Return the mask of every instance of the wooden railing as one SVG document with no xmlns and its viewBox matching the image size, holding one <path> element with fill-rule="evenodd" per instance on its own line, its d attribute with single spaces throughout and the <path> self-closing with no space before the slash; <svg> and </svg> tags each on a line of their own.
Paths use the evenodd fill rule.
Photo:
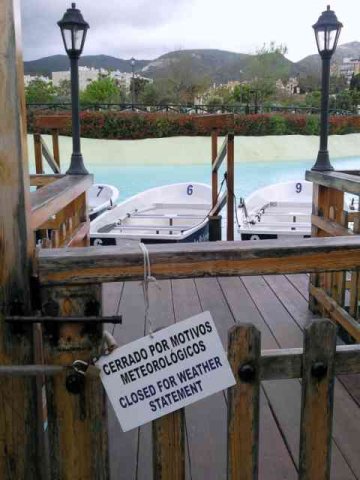
<svg viewBox="0 0 360 480">
<path fill-rule="evenodd" d="M 313 183 L 312 237 L 343 236 L 353 237 L 360 234 L 360 215 L 359 206 L 360 184 L 360 176 L 358 171 L 338 172 L 326 172 L 308 171 L 305 178 Z M 355 265 L 354 257 L 354 265 L 342 272 L 335 273 L 317 274 L 312 275 L 309 289 L 310 295 L 310 307 L 313 312 L 318 312 L 324 315 L 328 315 L 342 327 L 355 341 L 360 342 L 359 308 L 360 274 Z"/>
<path fill-rule="evenodd" d="M 235 205 L 234 200 L 235 196 L 234 191 L 234 134 L 228 134 L 219 150 L 218 149 L 218 135 L 216 129 L 212 133 L 212 209 L 209 217 L 217 217 L 227 203 L 227 223 L 226 232 L 227 240 L 230 241 L 234 240 L 234 211 Z M 225 187 L 224 193 L 219 192 L 219 184 L 218 171 L 226 158 L 226 169 L 222 183 Z"/>
</svg>

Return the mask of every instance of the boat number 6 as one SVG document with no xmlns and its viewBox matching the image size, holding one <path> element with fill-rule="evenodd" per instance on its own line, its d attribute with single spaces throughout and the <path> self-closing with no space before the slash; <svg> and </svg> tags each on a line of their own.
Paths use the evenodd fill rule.
<svg viewBox="0 0 360 480">
<path fill-rule="evenodd" d="M 93 245 L 96 246 L 101 246 L 103 243 L 102 239 L 98 238 L 94 239 Z"/>
<path fill-rule="evenodd" d="M 299 182 L 300 183 L 296 183 L 296 193 L 301 193 L 302 189 L 302 184 Z"/>
<path fill-rule="evenodd" d="M 188 185 L 187 189 L 187 193 L 188 195 L 192 195 L 193 193 L 193 185 Z"/>
</svg>

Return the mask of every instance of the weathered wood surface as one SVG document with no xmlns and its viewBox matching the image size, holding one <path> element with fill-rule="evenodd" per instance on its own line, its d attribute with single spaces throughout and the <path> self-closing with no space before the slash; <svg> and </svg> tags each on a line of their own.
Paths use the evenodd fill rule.
<svg viewBox="0 0 360 480">
<path fill-rule="evenodd" d="M 229 480 L 258 480 L 259 432 L 260 374 L 260 333 L 254 326 L 248 325 L 234 326 L 229 333 L 228 356 L 230 364 L 237 382 L 235 386 L 228 388 L 228 441 L 227 464 L 227 474 Z"/>
<path fill-rule="evenodd" d="M 55 129 L 57 130 L 71 125 L 71 114 L 50 114 L 48 115 L 34 115 L 34 125 L 37 130 L 42 128 L 47 129 Z"/>
<path fill-rule="evenodd" d="M 211 312 L 220 335 L 225 346 L 228 328 L 236 322 L 252 322 L 262 332 L 262 349 L 301 348 L 303 337 L 301 329 L 315 317 L 309 314 L 306 299 L 308 275 L 289 275 L 289 279 L 279 276 L 246 278 L 232 277 L 221 278 L 185 279 L 159 282 L 161 290 L 151 285 L 153 291 L 151 299 L 153 319 L 156 328 L 174 320 L 179 321 L 206 310 Z M 260 409 L 260 440 L 259 477 L 268 480 L 295 480 L 297 476 L 300 430 L 301 384 L 297 379 L 264 381 L 261 388 Z M 226 400 L 222 394 L 216 394 L 185 409 L 187 442 L 190 446 L 186 453 L 187 478 L 217 480 L 226 478 Z M 360 477 L 357 439 L 360 434 L 359 409 L 355 401 L 338 381 L 335 391 L 334 441 L 332 447 L 332 480 L 354 480 Z M 118 480 L 126 480 L 130 478 L 147 479 L 152 471 L 151 430 L 145 426 L 138 430 L 122 433 L 110 410 L 110 451 L 112 478 Z M 123 289 L 121 284 L 104 285 L 105 313 L 110 314 L 117 312 L 123 314 L 123 325 L 116 327 L 116 334 L 120 345 L 144 335 L 144 306 L 141 288 L 138 282 L 126 282 Z M 281 288 L 285 292 L 280 295 Z"/>
<path fill-rule="evenodd" d="M 33 363 L 32 331 L 31 327 L 15 330 L 4 322 L 4 316 L 11 314 L 31 314 L 30 289 L 31 260 L 33 245 L 29 222 L 29 184 L 27 158 L 26 117 L 20 23 L 20 2 L 16 0 L 0 0 L 0 103 L 1 107 L 0 122 L 0 361 L 2 365 Z M 27 479 L 32 480 L 43 478 L 40 460 L 43 453 L 39 448 L 39 440 L 36 434 L 37 429 L 36 414 L 36 391 L 34 378 L 0 378 L 0 476 L 1 480 Z"/>
<path fill-rule="evenodd" d="M 70 372 L 66 371 L 54 377 L 47 379 L 47 392 L 49 419 L 49 439 L 51 455 L 51 478 L 64 480 L 83 479 L 95 479 L 104 480 L 108 478 L 105 394 L 98 378 L 90 379 L 86 377 L 85 383 L 78 394 L 70 393 L 66 387 L 66 379 Z M 97 323 L 88 324 L 82 323 L 47 324 L 44 330 L 45 352 L 45 363 L 51 365 L 70 365 L 76 360 L 88 361 L 99 355 L 102 342 L 102 327 Z M 45 314 L 60 316 L 87 316 L 100 315 L 100 286 L 94 285 L 83 287 L 42 289 L 42 309 Z"/>
<path fill-rule="evenodd" d="M 64 174 L 31 174 L 30 177 L 30 185 L 33 186 L 38 186 L 42 187 L 51 183 L 65 176 Z"/>
<path fill-rule="evenodd" d="M 293 348 L 295 349 L 262 350 L 260 362 L 260 379 L 263 381 L 267 380 L 299 378 L 302 377 L 302 362 L 303 348 Z M 341 345 L 336 348 L 334 363 L 335 374 L 340 375 L 346 373 L 351 374 L 360 373 L 360 345 Z"/>
<path fill-rule="evenodd" d="M 196 244 L 177 244 L 147 245 L 153 273 L 157 278 L 180 278 L 239 274 L 243 275 L 336 271 L 360 268 L 360 237 L 338 237 L 323 239 L 300 239 L 295 244 L 294 240 L 279 243 L 275 240 L 240 242 L 204 242 Z M 38 252 L 38 274 L 43 285 L 89 283 L 103 283 L 113 281 L 143 279 L 143 254 L 137 245 L 127 245 L 123 247 L 96 247 L 73 249 L 51 249 Z"/>
<path fill-rule="evenodd" d="M 323 230 L 328 234 L 332 236 L 341 236 L 354 235 L 353 231 L 340 225 L 336 222 L 328 220 L 316 215 L 312 215 L 311 220 L 312 224 L 319 229 Z"/>
<path fill-rule="evenodd" d="M 351 175 L 351 174 L 334 171 L 319 172 L 317 171 L 306 171 L 305 178 L 306 180 L 322 186 L 332 188 L 340 191 L 354 194 L 359 195 L 360 193 L 360 177 L 357 175 Z"/>
<path fill-rule="evenodd" d="M 40 135 L 41 151 L 42 155 L 45 159 L 50 167 L 54 174 L 59 174 L 61 173 L 60 168 L 60 164 L 53 157 L 46 143 L 42 137 Z"/>
<path fill-rule="evenodd" d="M 153 480 L 185 480 L 185 422 L 184 409 L 179 410 L 169 414 L 154 421 L 152 425 L 153 433 Z"/>
<path fill-rule="evenodd" d="M 234 208 L 238 208 L 234 204 L 234 196 L 235 198 L 234 187 L 234 134 L 227 134 L 227 169 L 226 171 L 227 177 L 226 181 L 228 198 L 227 196 L 227 241 L 234 241 Z"/>
<path fill-rule="evenodd" d="M 336 301 L 326 294 L 324 290 L 317 287 L 310 285 L 310 291 L 311 295 L 320 303 L 333 320 L 337 322 L 358 342 L 360 342 L 360 324 L 344 309 L 338 305 Z"/>
<path fill-rule="evenodd" d="M 301 428 L 300 446 L 299 479 L 304 480 L 326 480 L 330 479 L 332 426 L 333 420 L 334 388 L 334 355 L 336 343 L 336 333 L 335 326 L 327 320 L 318 320 L 304 330 L 304 343 L 302 391 Z"/>
<path fill-rule="evenodd" d="M 212 167 L 212 207 L 214 208 L 217 202 L 218 193 L 218 174 L 217 170 Z M 217 156 L 218 148 L 218 136 L 216 130 L 214 130 L 211 135 L 211 154 L 212 166 L 216 160 Z"/>
<path fill-rule="evenodd" d="M 34 230 L 40 227 L 54 215 L 63 209 L 83 193 L 87 191 L 91 186 L 93 182 L 93 175 L 67 175 L 58 180 L 43 187 L 35 192 L 31 192 L 31 226 Z"/>
</svg>

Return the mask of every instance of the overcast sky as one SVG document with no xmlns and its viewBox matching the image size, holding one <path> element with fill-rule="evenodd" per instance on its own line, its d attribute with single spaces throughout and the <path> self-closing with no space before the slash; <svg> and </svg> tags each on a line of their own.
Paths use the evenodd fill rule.
<svg viewBox="0 0 360 480">
<path fill-rule="evenodd" d="M 320 0 L 138 0 L 78 0 L 77 5 L 90 25 L 84 54 L 105 54 L 123 58 L 153 59 L 167 52 L 181 49 L 212 48 L 244 53 L 253 53 L 265 43 L 272 41 L 285 44 L 288 48 L 287 58 L 295 62 L 308 55 L 316 53 L 316 48 L 312 26 L 326 7 L 328 2 Z M 69 0 L 21 0 L 22 8 L 23 41 L 24 59 L 29 60 L 51 55 L 64 53 L 59 29 L 56 23 L 71 4 Z M 344 26 L 339 40 L 340 44 L 360 39 L 360 0 L 331 0 L 330 5 Z"/>
</svg>

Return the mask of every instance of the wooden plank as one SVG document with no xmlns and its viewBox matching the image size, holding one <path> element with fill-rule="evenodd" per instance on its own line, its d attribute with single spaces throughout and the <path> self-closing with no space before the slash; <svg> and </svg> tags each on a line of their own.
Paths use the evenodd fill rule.
<svg viewBox="0 0 360 480">
<path fill-rule="evenodd" d="M 359 316 L 359 308 L 360 286 L 360 271 L 352 271 L 351 274 L 350 302 L 349 308 L 349 312 L 352 317 L 358 320 Z M 360 216 L 354 220 L 354 231 L 356 234 L 360 234 Z"/>
<path fill-rule="evenodd" d="M 212 209 L 209 214 L 209 217 L 215 216 L 219 215 L 219 214 L 224 207 L 228 200 L 228 193 L 226 190 L 217 201 L 215 205 Z"/>
<path fill-rule="evenodd" d="M 322 230 L 328 234 L 332 236 L 341 236 L 354 235 L 353 231 L 338 224 L 337 222 L 331 221 L 316 215 L 311 215 L 311 221 L 314 226 Z"/>
<path fill-rule="evenodd" d="M 212 165 L 212 171 L 216 171 L 216 173 L 219 169 L 226 156 L 227 152 L 227 144 L 228 136 L 226 136 L 222 145 L 221 146 L 216 158 L 213 160 Z"/>
<path fill-rule="evenodd" d="M 258 479 L 259 429 L 260 369 L 259 367 L 260 345 L 260 333 L 253 325 L 238 325 L 231 328 L 229 334 L 228 356 L 230 364 L 237 382 L 235 386 L 228 389 L 228 437 L 227 476 L 229 480 L 254 480 Z"/>
<path fill-rule="evenodd" d="M 66 175 L 66 176 L 40 189 L 35 192 L 31 192 L 31 226 L 34 230 L 38 228 L 48 220 L 52 216 L 59 212 L 74 200 L 89 189 L 93 182 L 93 175 Z"/>
<path fill-rule="evenodd" d="M 343 192 L 352 193 L 358 195 L 360 194 L 360 176 L 333 171 L 320 172 L 318 171 L 306 171 L 305 175 L 305 179 L 319 185 L 326 187 L 332 188 Z"/>
<path fill-rule="evenodd" d="M 46 174 L 31 174 L 30 177 L 30 185 L 33 186 L 41 186 L 41 187 L 49 184 L 65 176 L 66 175 L 60 174 L 50 174 L 52 175 Z"/>
<path fill-rule="evenodd" d="M 333 320 L 337 322 L 358 342 L 360 342 L 360 324 L 355 320 L 341 307 L 330 297 L 321 289 L 310 285 L 310 292 L 316 299 L 325 309 Z"/>
<path fill-rule="evenodd" d="M 299 480 L 326 480 L 330 479 L 332 423 L 334 396 L 334 357 L 336 342 L 336 330 L 333 324 L 327 320 L 317 320 L 305 329 L 304 336 L 303 370 L 302 383 L 301 433 L 300 444 Z"/>
<path fill-rule="evenodd" d="M 60 129 L 69 126 L 71 123 L 71 115 L 67 114 L 61 114 L 63 115 L 55 114 L 52 115 L 50 114 L 48 115 L 35 115 L 34 122 L 35 128 L 39 129 L 43 128 L 46 129 Z"/>
<path fill-rule="evenodd" d="M 88 238 L 90 226 L 90 222 L 83 222 L 79 224 L 79 226 L 72 232 L 71 236 L 71 240 L 67 243 L 67 247 L 80 247 L 88 244 Z"/>
<path fill-rule="evenodd" d="M 225 461 L 226 455 L 226 434 L 225 430 L 226 414 L 226 407 L 222 393 L 218 393 L 187 407 L 185 411 L 187 439 L 187 478 L 205 478 L 209 480 L 220 480 L 225 479 L 226 473 Z M 199 285 L 199 293 L 197 290 L 193 279 L 172 280 L 173 303 L 175 318 L 177 322 L 198 314 L 202 311 L 199 295 L 200 294 L 204 309 L 210 309 L 217 321 L 218 317 L 207 300 L 206 291 L 215 298 L 215 302 L 219 299 L 220 292 L 214 280 L 203 285 Z M 232 321 L 225 319 L 226 324 Z"/>
<path fill-rule="evenodd" d="M 53 156 L 54 160 L 58 166 L 58 167 L 61 172 L 60 158 L 59 139 L 59 134 L 58 130 L 54 130 L 52 133 L 52 134 Z"/>
<path fill-rule="evenodd" d="M 41 149 L 42 155 L 45 159 L 53 172 L 53 173 L 57 174 L 61 173 L 59 165 L 57 163 L 53 158 L 51 153 L 42 137 L 40 135 Z"/>
<path fill-rule="evenodd" d="M 65 386 L 68 371 L 47 380 L 49 423 L 49 431 L 51 458 L 51 478 L 60 478 L 66 480 L 77 478 L 108 478 L 108 458 L 105 395 L 100 379 L 87 377 L 84 385 L 79 394 L 70 393 Z M 45 360 L 48 365 L 70 365 L 75 359 L 87 361 L 99 355 L 102 342 L 102 327 L 98 324 L 93 325 L 65 323 L 61 325 L 47 325 L 44 333 L 45 339 Z M 58 316 L 87 316 L 100 314 L 101 288 L 97 285 L 65 288 L 42 289 L 42 308 L 45 314 L 54 314 Z"/>
<path fill-rule="evenodd" d="M 143 336 L 144 334 L 144 304 L 142 288 L 139 282 L 128 282 L 124 284 L 116 283 L 103 285 L 103 296 L 104 314 L 109 315 L 120 313 L 123 317 L 123 324 L 116 327 L 114 331 L 114 336 L 120 346 L 131 342 Z M 123 480 L 136 479 L 138 475 L 137 471 L 138 465 L 139 433 L 141 429 L 136 429 L 123 433 L 117 418 L 110 403 L 107 401 L 108 419 L 108 431 L 110 474 L 110 479 Z"/>
<path fill-rule="evenodd" d="M 41 139 L 41 135 L 37 133 L 35 133 L 33 137 L 34 139 L 34 147 L 35 165 L 35 169 L 37 174 L 44 174 L 43 162 L 42 151 Z"/>
<path fill-rule="evenodd" d="M 297 378 L 301 378 L 302 374 L 302 364 L 303 348 L 294 348 L 292 349 L 262 350 L 260 362 L 260 377 L 261 381 L 270 380 L 275 380 Z M 336 348 L 334 363 L 335 374 L 338 375 L 360 373 L 360 345 L 341 345 Z"/>
<path fill-rule="evenodd" d="M 185 451 L 184 408 L 177 411 L 160 418 L 153 422 L 153 480 L 185 480 Z"/>
<path fill-rule="evenodd" d="M 286 275 L 286 277 L 289 281 L 299 292 L 306 300 L 308 299 L 309 281 L 309 276 L 306 274 L 289 274 L 291 275 Z"/>
<path fill-rule="evenodd" d="M 1 107 L 0 124 L 0 305 L 0 365 L 27 364 L 33 362 L 32 326 L 28 326 L 16 331 L 4 321 L 4 315 L 16 314 L 31 314 L 30 295 L 30 280 L 32 253 L 34 246 L 29 224 L 30 207 L 29 202 L 29 181 L 26 127 L 26 114 L 21 36 L 20 2 L 16 0 L 0 0 L 0 103 Z M 0 384 L 0 476 L 1 480 L 26 479 L 33 480 L 42 478 L 43 472 L 41 467 L 44 457 L 36 437 L 37 420 L 35 378 L 2 378 Z"/>
<path fill-rule="evenodd" d="M 360 267 L 360 237 L 337 237 L 322 239 L 304 239 L 279 242 L 275 240 L 239 242 L 203 242 L 191 244 L 168 244 L 148 245 L 153 274 L 160 279 L 242 274 L 240 275 L 338 271 Z M 38 251 L 38 273 L 42 285 L 88 283 L 103 283 L 128 279 L 141 279 L 143 275 L 143 254 L 137 245 L 122 247 L 95 247 L 72 249 L 52 249 Z"/>
</svg>

